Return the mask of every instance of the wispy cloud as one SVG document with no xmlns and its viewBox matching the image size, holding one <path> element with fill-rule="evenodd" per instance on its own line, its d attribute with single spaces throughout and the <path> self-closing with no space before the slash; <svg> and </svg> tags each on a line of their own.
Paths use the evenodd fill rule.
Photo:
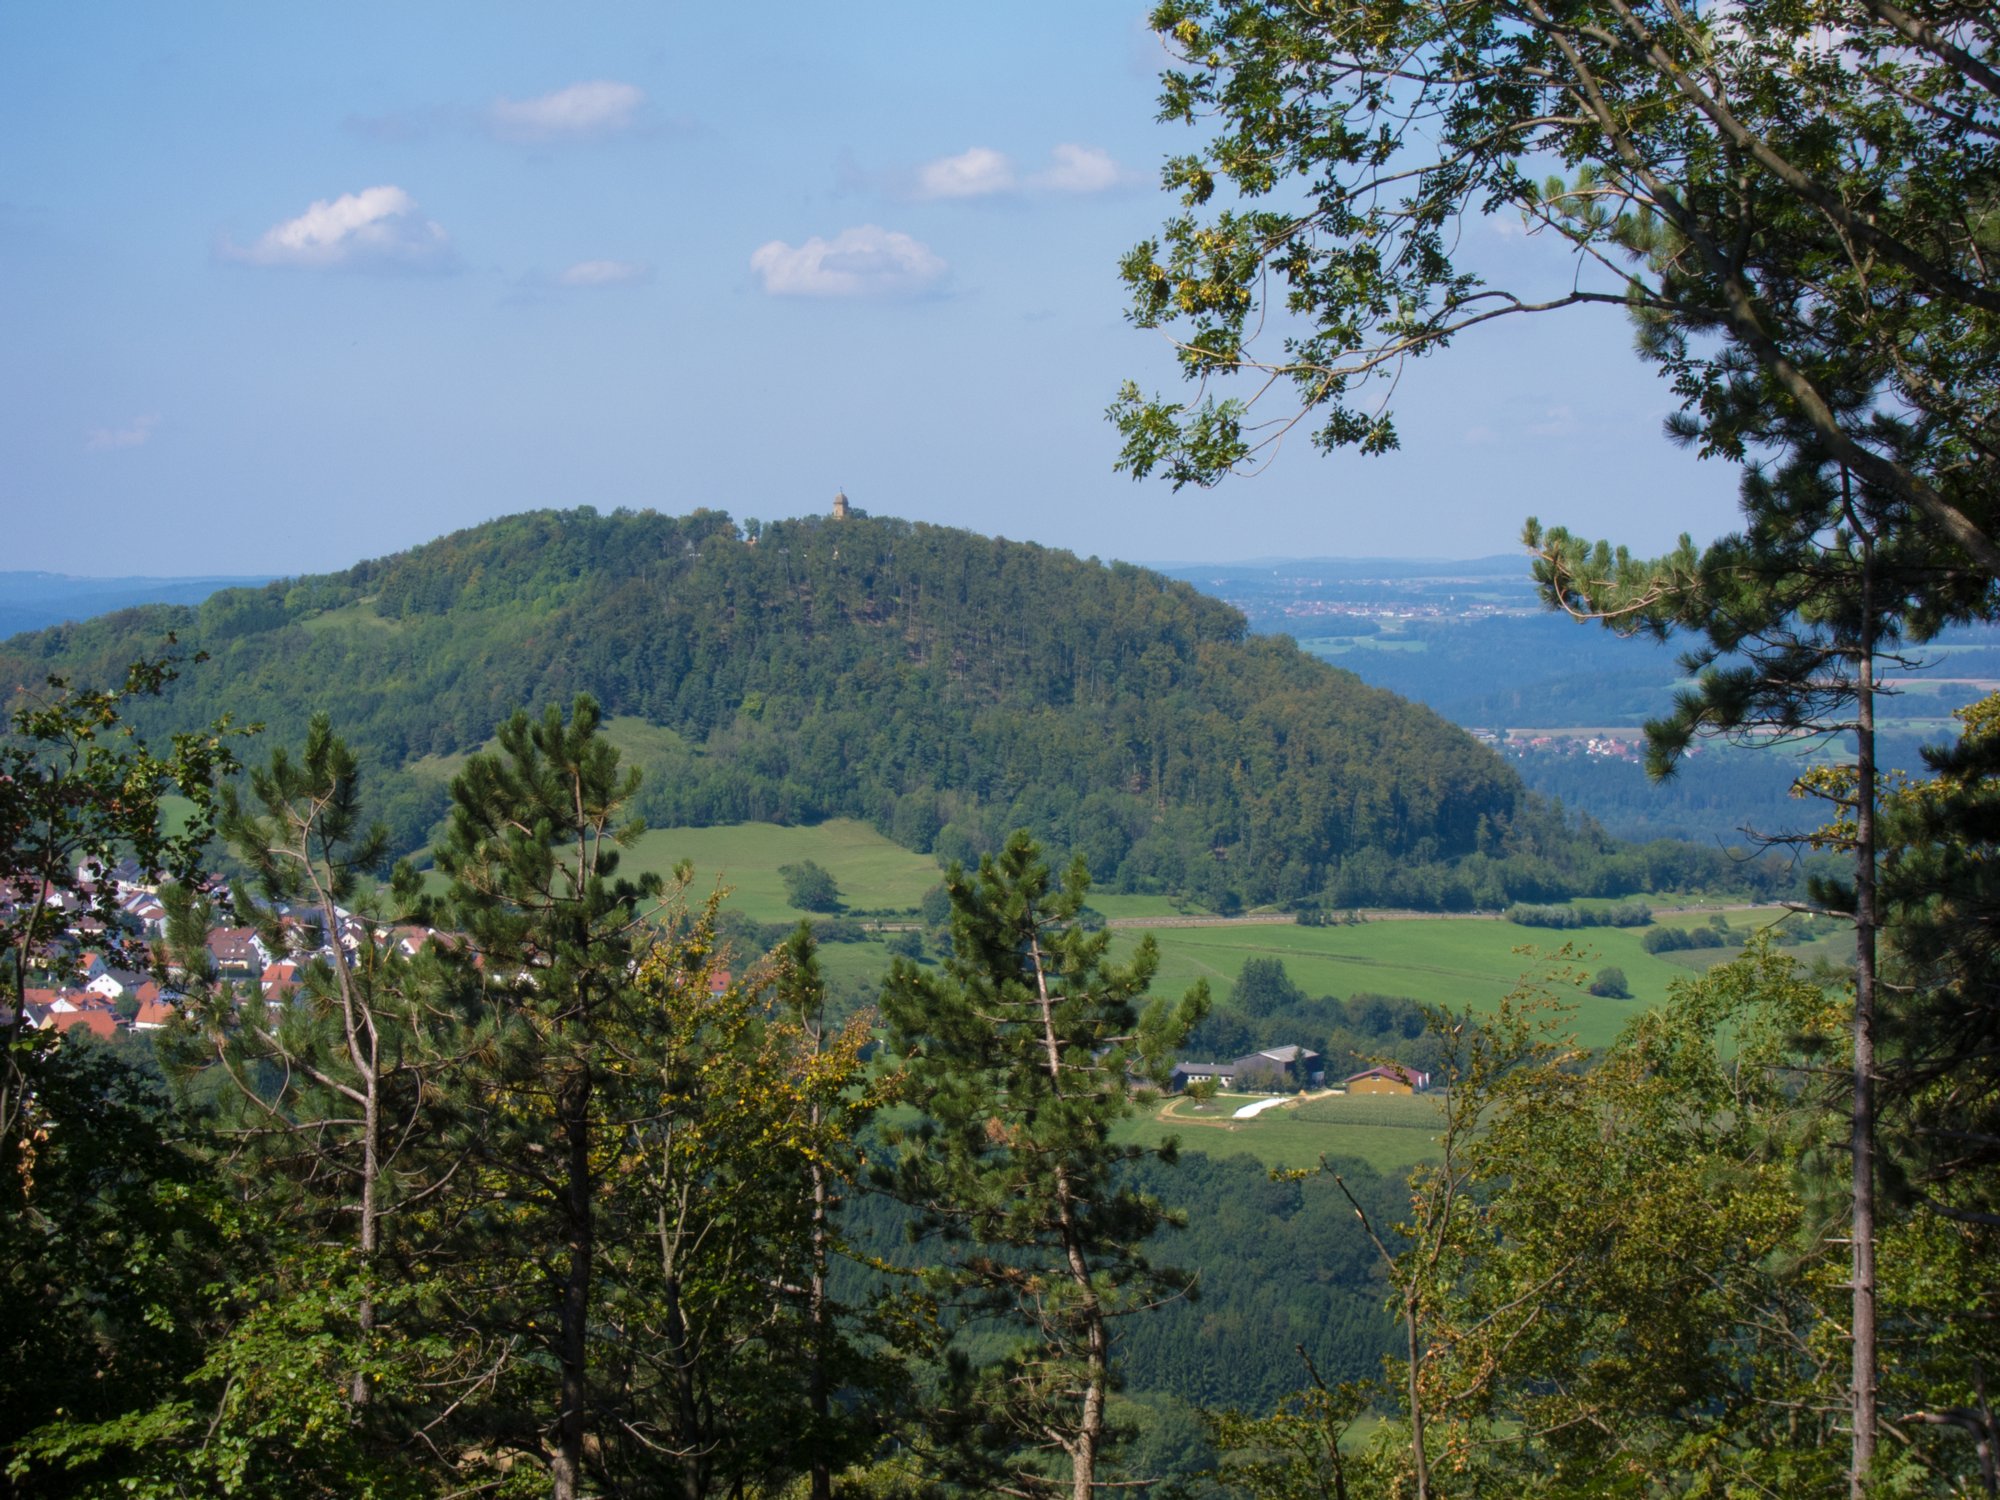
<svg viewBox="0 0 2000 1500">
<path fill-rule="evenodd" d="M 1047 191 L 1076 194 L 1090 194 L 1102 192 L 1118 185 L 1123 179 L 1122 169 L 1110 154 L 1100 148 L 1065 142 L 1051 149 L 1051 164 L 1032 179 L 1033 185 Z"/>
<path fill-rule="evenodd" d="M 95 450 L 131 449 L 145 445 L 160 425 L 161 419 L 157 413 L 149 413 L 137 417 L 122 427 L 92 429 L 86 436 L 86 446 Z"/>
<path fill-rule="evenodd" d="M 845 297 L 909 296 L 933 288 L 948 270 L 947 263 L 923 243 L 902 232 L 866 225 L 845 229 L 830 240 L 815 236 L 796 246 L 775 239 L 753 252 L 750 264 L 768 294 L 782 296 Z"/>
<path fill-rule="evenodd" d="M 1014 165 L 1005 154 L 990 148 L 975 146 L 957 155 L 940 158 L 924 164 L 917 169 L 915 196 L 925 199 L 975 198 L 1010 192 L 1017 186 Z"/>
<path fill-rule="evenodd" d="M 976 146 L 956 155 L 936 159 L 917 167 L 910 195 L 921 200 L 990 198 L 1024 192 L 1086 195 L 1105 191 L 1125 181 L 1125 174 L 1113 157 L 1101 148 L 1065 142 L 1052 148 L 1045 168 L 1023 175 L 1008 155 L 990 147 Z"/>
<path fill-rule="evenodd" d="M 633 127 L 645 96 L 643 90 L 631 84 L 607 80 L 581 82 L 531 99 L 517 100 L 502 97 L 492 104 L 487 113 L 488 128 L 501 139 L 526 142 L 590 139 L 618 133 Z"/>
<path fill-rule="evenodd" d="M 650 280 L 653 267 L 643 262 L 598 259 L 579 262 L 568 267 L 556 277 L 558 284 L 569 287 L 611 287 L 635 285 Z"/>
<path fill-rule="evenodd" d="M 218 250 L 222 258 L 242 264 L 276 268 L 435 271 L 455 267 L 457 258 L 443 226 L 420 215 L 416 201 L 400 187 L 385 184 L 333 199 L 314 201 L 303 214 L 274 225 L 249 246 L 239 246 L 225 239 Z"/>
</svg>

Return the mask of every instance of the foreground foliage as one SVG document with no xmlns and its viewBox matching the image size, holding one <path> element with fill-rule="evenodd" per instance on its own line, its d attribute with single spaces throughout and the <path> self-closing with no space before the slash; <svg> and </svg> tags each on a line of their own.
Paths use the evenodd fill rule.
<svg viewBox="0 0 2000 1500">
<path fill-rule="evenodd" d="M 1217 1420 L 1216 1437 L 1231 1450 L 1215 1478 L 1221 1491 L 1282 1500 L 1329 1496 L 1835 1495 L 1847 1487 L 1845 1301 L 1852 1268 L 1839 1183 L 1839 1079 L 1848 1037 L 1848 1010 L 1761 941 L 1737 961 L 1679 985 L 1671 1003 L 1640 1018 L 1591 1065 L 1561 1042 L 1560 1017 L 1541 1002 L 1511 1003 L 1483 1030 L 1448 1018 L 1451 1089 L 1443 1161 L 1417 1174 L 1395 1261 L 1397 1300 L 1408 1316 L 1409 1352 L 1381 1383 L 1314 1384 L 1274 1414 L 1232 1413 Z M 1873 1493 L 1943 1495 L 1990 1491 L 1995 1477 L 1984 1427 L 1997 1256 L 1993 1229 L 1920 1214 L 1894 1217 L 1882 1229 L 1884 1446 L 1867 1475 Z M 1366 1442 L 1339 1439 L 1386 1398 L 1403 1412 Z"/>
</svg>

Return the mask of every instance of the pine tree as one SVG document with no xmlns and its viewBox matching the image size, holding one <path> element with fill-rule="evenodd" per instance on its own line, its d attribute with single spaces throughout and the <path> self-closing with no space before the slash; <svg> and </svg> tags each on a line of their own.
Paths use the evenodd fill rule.
<svg viewBox="0 0 2000 1500">
<path fill-rule="evenodd" d="M 1015 1486 L 1088 1500 L 1107 1453 L 1113 1321 L 1185 1291 L 1186 1275 L 1151 1263 L 1146 1242 L 1171 1216 L 1158 1200 L 1127 1185 L 1119 1169 L 1151 1152 L 1110 1140 L 1141 1087 L 1159 1081 L 1208 1004 L 1204 985 L 1174 1004 L 1145 997 L 1158 960 L 1149 938 L 1124 966 L 1108 962 L 1109 931 L 1087 932 L 1077 923 L 1089 881 L 1080 859 L 1056 887 L 1033 839 L 1019 832 L 971 878 L 955 866 L 946 880 L 953 904 L 952 954 L 938 975 L 898 959 L 882 994 L 883 1015 L 921 1124 L 903 1132 L 896 1182 L 927 1228 L 961 1249 L 939 1276 L 968 1318 L 1000 1320 L 1019 1341 L 1008 1353 L 977 1371 L 961 1363 L 938 1423 L 957 1443 L 956 1461 L 998 1458 Z"/>
<path fill-rule="evenodd" d="M 503 1418 L 510 1443 L 547 1454 L 553 1500 L 573 1500 L 581 1492 L 592 1422 L 591 1336 L 600 1190 L 606 1152 L 618 1144 L 604 1137 L 600 1094 L 615 1060 L 606 1044 L 617 1031 L 644 936 L 641 902 L 661 889 L 657 875 L 631 881 L 618 876 L 619 851 L 644 829 L 623 815 L 639 774 L 620 770 L 618 750 L 598 734 L 601 715 L 593 700 L 580 695 L 567 723 L 554 707 L 537 720 L 518 712 L 499 730 L 500 752 L 473 756 L 454 783 L 452 818 L 435 858 L 451 882 L 447 910 L 482 962 L 493 1017 L 480 1068 L 467 1074 L 458 1106 L 469 1114 L 479 1146 L 472 1192 L 485 1242 L 463 1311 L 471 1325 L 531 1349 L 554 1375 L 554 1401 L 535 1400 Z"/>
<path fill-rule="evenodd" d="M 1828 801 L 1834 818 L 1804 840 L 1851 855 L 1852 879 L 1814 882 L 1813 898 L 1822 908 L 1853 918 L 1856 935 L 1852 1070 L 1849 1103 L 1852 1271 L 1852 1495 L 1864 1493 L 1879 1431 L 1875 1250 L 1880 910 L 1876 714 L 1883 666 L 1916 667 L 1901 643 L 1929 639 L 1944 623 L 1990 617 L 1995 599 L 1988 579 L 1961 566 L 1951 545 L 1901 496 L 1861 479 L 1827 447 L 1814 425 L 1797 413 L 1769 410 L 1757 382 L 1746 374 L 1733 391 L 1731 421 L 1776 460 L 1747 470 L 1741 487 L 1745 529 L 1698 552 L 1685 536 L 1674 555 L 1651 561 L 1529 521 L 1526 534 L 1546 603 L 1626 634 L 1694 634 L 1701 642 L 1682 659 L 1695 683 L 1677 696 L 1672 712 L 1647 725 L 1649 771 L 1665 777 L 1696 738 L 1718 736 L 1756 744 L 1852 736 L 1852 764 L 1807 771 L 1797 789 Z M 1923 441 L 1899 424 L 1878 418 L 1870 439 L 1886 452 Z M 1851 403 L 1865 402 L 1866 371 L 1844 371 Z M 1698 426 L 1682 422 L 1673 428 L 1686 442 L 1698 440 Z"/>
</svg>

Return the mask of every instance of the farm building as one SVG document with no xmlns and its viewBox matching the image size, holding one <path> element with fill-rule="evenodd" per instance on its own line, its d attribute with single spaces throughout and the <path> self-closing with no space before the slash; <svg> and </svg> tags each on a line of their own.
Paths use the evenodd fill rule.
<svg viewBox="0 0 2000 1500">
<path fill-rule="evenodd" d="M 1251 1092 L 1289 1092 L 1324 1082 L 1323 1059 L 1319 1053 L 1297 1045 L 1286 1045 L 1250 1054 L 1230 1062 L 1204 1063 L 1184 1062 L 1176 1065 L 1169 1084 L 1177 1092 L 1194 1082 L 1213 1077 L 1221 1087 Z"/>
<path fill-rule="evenodd" d="M 1228 1087 L 1233 1081 L 1233 1063 L 1206 1063 L 1182 1062 L 1175 1065 L 1169 1081 L 1169 1088 L 1175 1092 L 1183 1091 L 1192 1083 L 1214 1078 L 1221 1087 Z"/>
<path fill-rule="evenodd" d="M 1347 1078 L 1344 1083 L 1348 1094 L 1408 1095 L 1422 1092 L 1429 1087 L 1430 1078 L 1427 1073 L 1394 1064 L 1371 1067 Z"/>
</svg>

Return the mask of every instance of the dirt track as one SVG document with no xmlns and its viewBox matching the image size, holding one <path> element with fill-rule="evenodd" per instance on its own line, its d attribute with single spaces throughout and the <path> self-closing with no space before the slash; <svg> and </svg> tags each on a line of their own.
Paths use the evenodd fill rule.
<svg viewBox="0 0 2000 1500">
<path fill-rule="evenodd" d="M 1239 1121 L 1228 1117 L 1206 1118 L 1181 1114 L 1181 1106 L 1190 1102 L 1185 1095 L 1169 1098 L 1160 1109 L 1157 1118 L 1162 1121 L 1172 1120 L 1175 1124 L 1232 1131 L 1255 1121 Z M 1327 1097 L 1341 1091 L 1328 1089 L 1290 1096 L 1275 1108 L 1290 1108 L 1300 1103 Z"/>
</svg>

